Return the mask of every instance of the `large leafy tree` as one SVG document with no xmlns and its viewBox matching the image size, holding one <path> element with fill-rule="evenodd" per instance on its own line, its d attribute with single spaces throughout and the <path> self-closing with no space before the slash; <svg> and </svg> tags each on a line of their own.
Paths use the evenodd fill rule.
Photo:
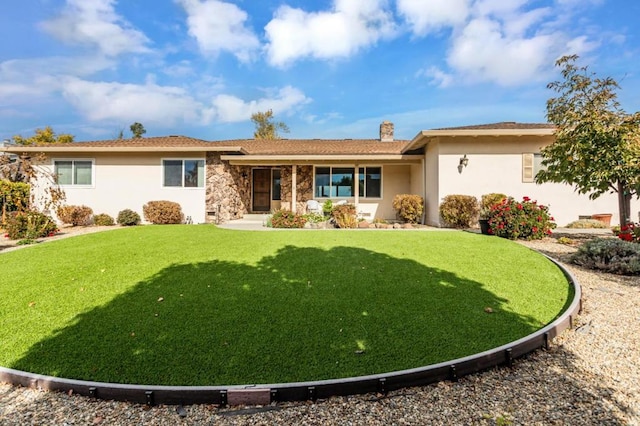
<svg viewBox="0 0 640 426">
<path fill-rule="evenodd" d="M 74 140 L 74 136 L 70 134 L 56 134 L 53 130 L 51 126 L 47 126 L 43 129 L 39 128 L 35 130 L 35 135 L 25 138 L 20 135 L 17 135 L 12 138 L 13 142 L 18 145 L 42 145 L 66 143 L 72 143 Z"/>
<path fill-rule="evenodd" d="M 602 78 L 575 64 L 579 56 L 562 56 L 555 65 L 562 68 L 562 80 L 549 83 L 547 87 L 557 93 L 557 97 L 550 98 L 547 102 L 547 120 L 556 126 L 555 142 L 542 149 L 543 169 L 536 174 L 536 183 L 557 182 L 572 185 L 578 193 L 589 195 L 590 199 L 595 199 L 608 192 L 618 194 L 618 206 L 621 226 L 630 221 L 630 203 L 632 196 L 640 194 L 640 111 L 630 115 L 622 109 L 617 99 L 618 83 L 610 77 Z"/>
<path fill-rule="evenodd" d="M 254 138 L 257 139 L 267 140 L 280 139 L 279 131 L 286 133 L 290 132 L 288 126 L 283 122 L 274 122 L 273 110 L 269 110 L 265 112 L 259 112 L 252 114 L 251 119 L 255 126 Z"/>
</svg>

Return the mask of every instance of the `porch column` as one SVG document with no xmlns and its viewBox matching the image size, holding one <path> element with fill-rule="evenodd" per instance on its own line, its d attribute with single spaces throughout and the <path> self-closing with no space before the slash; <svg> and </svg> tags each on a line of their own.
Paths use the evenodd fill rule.
<svg viewBox="0 0 640 426">
<path fill-rule="evenodd" d="M 291 177 L 292 181 L 291 198 L 291 211 L 296 214 L 297 208 L 297 167 L 296 165 L 292 165 L 292 173 Z"/>
<path fill-rule="evenodd" d="M 356 215 L 358 213 L 359 201 L 359 165 L 355 163 L 354 178 L 354 203 L 356 211 Z"/>
</svg>

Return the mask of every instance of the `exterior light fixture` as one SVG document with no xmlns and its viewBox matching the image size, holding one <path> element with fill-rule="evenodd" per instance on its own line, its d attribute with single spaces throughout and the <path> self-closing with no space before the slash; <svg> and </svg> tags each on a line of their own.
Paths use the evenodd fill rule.
<svg viewBox="0 0 640 426">
<path fill-rule="evenodd" d="M 463 169 L 463 168 L 467 167 L 469 160 L 466 154 L 464 154 L 464 156 L 459 159 L 459 163 L 457 167 L 459 173 L 461 174 Z"/>
</svg>

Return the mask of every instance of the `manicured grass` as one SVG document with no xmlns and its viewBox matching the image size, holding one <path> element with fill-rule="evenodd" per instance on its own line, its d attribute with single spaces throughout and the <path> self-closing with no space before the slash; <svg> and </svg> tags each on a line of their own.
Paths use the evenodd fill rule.
<svg viewBox="0 0 640 426">
<path fill-rule="evenodd" d="M 479 352 L 515 340 L 550 322 L 560 313 L 571 294 L 567 281 L 551 262 L 524 247 L 503 239 L 459 232 L 309 231 L 252 232 L 223 230 L 207 225 L 133 227 L 60 240 L 0 255 L 0 365 L 48 375 L 110 382 L 179 385 L 198 385 L 266 383 L 324 379 L 378 373 L 426 365 Z"/>
</svg>

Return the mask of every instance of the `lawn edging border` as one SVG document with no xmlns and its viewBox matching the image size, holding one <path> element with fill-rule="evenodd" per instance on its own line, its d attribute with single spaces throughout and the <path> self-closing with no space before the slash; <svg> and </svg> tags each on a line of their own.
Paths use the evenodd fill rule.
<svg viewBox="0 0 640 426">
<path fill-rule="evenodd" d="M 559 261 L 542 254 L 561 270 L 574 290 L 574 296 L 568 308 L 555 320 L 536 332 L 512 342 L 480 353 L 432 365 L 381 374 L 318 381 L 271 384 L 220 386 L 178 386 L 136 385 L 87 381 L 61 378 L 31 373 L 8 368 L 0 367 L 0 382 L 36 389 L 72 393 L 101 399 L 123 401 L 152 405 L 162 404 L 173 405 L 202 404 L 237 405 L 263 405 L 278 401 L 295 401 L 323 399 L 328 397 L 376 392 L 381 393 L 408 387 L 425 385 L 446 380 L 456 381 L 461 377 L 502 365 L 511 366 L 514 360 L 541 348 L 549 349 L 552 339 L 573 326 L 573 322 L 582 309 L 582 290 L 576 279 Z"/>
</svg>

